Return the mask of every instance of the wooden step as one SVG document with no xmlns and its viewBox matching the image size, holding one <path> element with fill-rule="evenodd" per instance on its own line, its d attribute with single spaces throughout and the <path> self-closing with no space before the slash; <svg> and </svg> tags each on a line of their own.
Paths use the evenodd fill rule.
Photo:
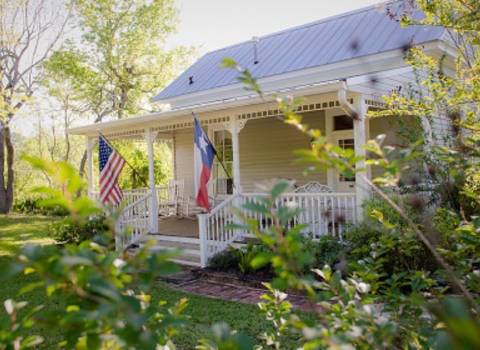
<svg viewBox="0 0 480 350">
<path fill-rule="evenodd" d="M 180 253 L 177 257 L 170 260 L 182 265 L 195 266 L 200 266 L 200 243 L 198 238 L 193 238 L 165 235 L 152 234 L 148 235 L 142 240 L 141 245 L 153 240 L 153 245 L 149 248 L 152 252 L 164 250 L 172 250 L 179 249 Z"/>
</svg>

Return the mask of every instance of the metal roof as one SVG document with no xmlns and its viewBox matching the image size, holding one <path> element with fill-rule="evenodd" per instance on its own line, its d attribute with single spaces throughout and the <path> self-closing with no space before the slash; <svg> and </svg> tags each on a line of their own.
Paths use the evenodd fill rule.
<svg viewBox="0 0 480 350">
<path fill-rule="evenodd" d="M 157 101 L 166 101 L 170 98 L 237 84 L 238 71 L 220 68 L 222 60 L 227 57 L 235 60 L 241 67 L 249 70 L 253 76 L 259 79 L 349 60 L 395 50 L 400 50 L 413 44 L 420 44 L 442 39 L 445 29 L 440 27 L 414 26 L 403 27 L 396 21 L 388 17 L 386 13 L 375 6 L 365 8 L 261 37 L 256 44 L 258 63 L 254 65 L 254 41 L 248 41 L 207 53 L 189 68 L 153 99 Z M 414 16 L 422 16 L 418 13 Z"/>
</svg>

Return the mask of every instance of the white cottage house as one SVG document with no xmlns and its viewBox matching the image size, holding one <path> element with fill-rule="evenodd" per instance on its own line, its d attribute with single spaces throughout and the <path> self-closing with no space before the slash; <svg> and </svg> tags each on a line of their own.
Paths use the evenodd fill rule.
<svg viewBox="0 0 480 350">
<path fill-rule="evenodd" d="M 368 109 L 382 107 L 381 96 L 399 90 L 415 78 L 411 68 L 404 61 L 405 50 L 412 45 L 420 45 L 428 54 L 439 57 L 446 54 L 445 67 L 454 69 L 453 48 L 448 43 L 446 30 L 438 27 L 415 26 L 403 27 L 376 6 L 362 9 L 268 35 L 211 52 L 203 56 L 153 99 L 161 105 L 171 105 L 170 109 L 136 117 L 73 128 L 69 133 L 85 136 L 88 155 L 89 193 L 94 193 L 92 153 L 100 132 L 110 139 L 142 139 L 148 144 L 150 167 L 150 189 L 125 192 L 128 202 L 119 221 L 119 232 L 129 227 L 128 238 L 118 239 L 119 244 L 133 243 L 152 233 L 167 246 L 180 241 L 195 258 L 188 263 L 204 266 L 212 255 L 242 238 L 245 232 L 224 229 L 224 224 L 235 220 L 230 208 L 255 198 L 256 184 L 272 178 L 293 179 L 297 187 L 283 196 L 305 208 L 305 213 L 295 221 L 309 224 L 309 232 L 316 236 L 329 233 L 340 235 L 345 223 L 355 223 L 362 218 L 360 205 L 369 194 L 358 178 L 342 178 L 334 170 L 322 171 L 303 176 L 304 165 L 295 163 L 294 149 L 309 147 L 310 140 L 303 134 L 280 120 L 277 102 L 272 98 L 260 98 L 237 81 L 238 71 L 219 68 L 225 57 L 235 59 L 241 67 L 249 70 L 266 93 L 304 97 L 304 102 L 298 110 L 308 125 L 319 128 L 330 141 L 346 148 L 353 148 L 358 155 L 365 155 L 364 145 L 369 138 L 386 133 L 386 143 L 397 144 L 396 123 L 392 118 L 366 119 Z M 200 213 L 194 203 L 193 154 L 193 113 L 194 112 L 225 162 L 229 175 L 215 162 L 209 186 L 213 209 L 210 213 Z M 153 143 L 159 140 L 169 140 L 173 150 L 174 178 L 169 189 L 155 189 Z M 176 231 L 185 230 L 185 222 L 190 223 L 188 237 L 176 235 Z M 376 170 L 369 168 L 366 176 L 373 177 Z M 353 113 L 360 118 L 351 119 Z"/>
</svg>

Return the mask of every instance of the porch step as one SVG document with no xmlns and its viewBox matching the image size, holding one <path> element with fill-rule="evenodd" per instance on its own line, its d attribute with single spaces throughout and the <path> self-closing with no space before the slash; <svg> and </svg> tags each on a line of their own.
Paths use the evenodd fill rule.
<svg viewBox="0 0 480 350">
<path fill-rule="evenodd" d="M 200 266 L 200 243 L 198 238 L 192 238 L 175 236 L 167 235 L 151 234 L 146 236 L 141 244 L 144 244 L 150 240 L 154 240 L 153 245 L 149 248 L 153 252 L 163 250 L 171 250 L 180 249 L 181 251 L 177 257 L 170 260 L 181 265 L 196 266 Z"/>
</svg>

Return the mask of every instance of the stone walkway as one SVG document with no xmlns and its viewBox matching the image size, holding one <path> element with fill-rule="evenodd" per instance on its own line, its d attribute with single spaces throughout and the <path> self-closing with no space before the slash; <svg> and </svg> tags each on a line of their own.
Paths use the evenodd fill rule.
<svg viewBox="0 0 480 350">
<path fill-rule="evenodd" d="M 211 280 L 195 276 L 187 271 L 170 278 L 164 280 L 170 283 L 173 288 L 179 290 L 189 293 L 214 298 L 250 304 L 256 304 L 262 300 L 260 296 L 269 292 L 265 289 L 252 287 L 226 281 Z M 309 301 L 305 296 L 297 295 L 289 295 L 287 299 L 292 305 L 293 308 L 304 311 L 313 311 L 317 309 L 317 306 Z"/>
</svg>

